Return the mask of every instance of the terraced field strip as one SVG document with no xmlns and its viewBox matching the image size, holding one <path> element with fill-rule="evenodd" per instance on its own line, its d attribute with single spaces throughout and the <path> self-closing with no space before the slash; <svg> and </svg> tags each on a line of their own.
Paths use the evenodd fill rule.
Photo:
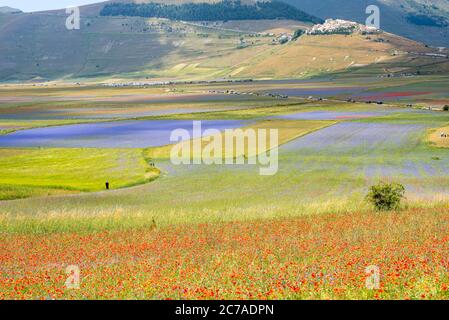
<svg viewBox="0 0 449 320">
<path fill-rule="evenodd" d="M 253 146 L 245 146 L 243 156 L 246 158 L 258 155 L 303 136 L 333 125 L 337 123 L 336 121 L 310 121 L 288 120 L 277 119 L 275 120 L 264 120 L 247 126 L 241 129 L 241 133 L 247 139 L 248 130 L 255 130 L 255 141 L 259 140 L 259 130 L 267 129 L 267 140 L 264 148 L 258 148 L 257 145 Z M 228 155 L 232 154 L 234 158 L 242 155 L 235 152 L 234 146 L 226 146 L 225 139 L 223 132 L 218 135 L 209 136 L 200 138 L 201 142 L 202 150 L 214 140 L 219 140 L 222 147 L 222 155 Z M 154 159 L 169 159 L 173 145 L 168 145 L 157 148 L 150 148 L 146 150 L 147 156 Z M 278 142 L 274 144 L 270 142 L 269 129 L 278 129 Z M 196 138 L 182 143 L 182 148 L 190 148 L 190 150 L 194 150 L 193 146 Z M 192 158 L 202 157 L 204 155 L 193 152 Z"/>
<path fill-rule="evenodd" d="M 424 132 L 426 127 L 419 124 L 370 123 L 350 121 L 348 122 L 341 122 L 334 127 L 317 132 L 302 139 L 297 140 L 285 146 L 287 150 L 310 150 L 327 154 L 343 154 L 348 153 L 352 155 L 355 150 L 362 154 L 373 153 L 383 157 L 385 151 L 390 152 L 395 152 L 399 148 L 405 146 L 411 141 L 419 141 L 419 131 Z"/>
<path fill-rule="evenodd" d="M 91 123 L 96 120 L 65 120 L 61 119 L 55 120 L 57 119 L 47 120 L 12 120 L 0 119 L 0 135 L 4 135 L 23 130 L 50 127 L 68 125 L 72 124 Z"/>
</svg>

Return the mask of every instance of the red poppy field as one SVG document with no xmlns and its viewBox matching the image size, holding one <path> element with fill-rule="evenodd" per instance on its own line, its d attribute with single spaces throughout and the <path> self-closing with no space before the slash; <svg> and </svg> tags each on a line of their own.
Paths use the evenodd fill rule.
<svg viewBox="0 0 449 320">
<path fill-rule="evenodd" d="M 0 285 L 0 299 L 390 299 L 449 299 L 449 207 L 434 209 L 417 209 L 386 213 L 366 213 L 310 215 L 294 219 L 179 226 L 76 234 L 72 233 L 1 235 L 0 260 L 1 264 Z M 66 272 L 69 265 L 79 268 L 79 289 L 69 287 L 71 274 Z M 373 288 L 366 286 L 372 276 L 365 269 L 373 265 L 380 271 L 378 286 Z"/>
</svg>

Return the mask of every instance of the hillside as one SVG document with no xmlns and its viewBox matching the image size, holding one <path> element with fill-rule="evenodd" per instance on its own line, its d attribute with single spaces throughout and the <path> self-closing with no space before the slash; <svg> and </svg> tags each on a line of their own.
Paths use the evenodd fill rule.
<svg viewBox="0 0 449 320">
<path fill-rule="evenodd" d="M 62 11 L 57 11 L 29 14 L 1 15 L 0 20 L 0 81 L 86 80 L 103 81 L 114 79 L 166 79 L 271 78 L 299 78 L 324 75 L 331 73 L 363 73 L 365 69 L 371 74 L 382 76 L 391 73 L 447 73 L 448 58 L 443 57 L 446 53 L 435 50 L 413 41 L 386 33 L 375 35 L 343 35 L 303 36 L 295 41 L 288 41 L 296 29 L 311 28 L 311 23 L 289 20 L 265 20 L 180 22 L 154 18 L 97 16 L 103 3 L 82 7 L 81 29 L 69 31 L 65 27 L 66 14 Z"/>
<path fill-rule="evenodd" d="M 357 34 L 351 35 L 334 35 L 304 36 L 298 41 L 265 52 L 250 61 L 241 63 L 235 66 L 234 75 L 244 77 L 267 78 L 298 78 L 325 75 L 336 73 L 345 73 L 384 76 L 388 74 L 413 74 L 430 63 L 440 63 L 440 72 L 447 72 L 449 68 L 449 63 L 448 59 L 429 58 L 425 56 L 429 49 L 418 43 L 390 34 L 384 34 L 365 36 Z M 417 54 L 408 54 L 413 51 Z"/>
<path fill-rule="evenodd" d="M 13 8 L 7 6 L 4 6 L 0 7 L 0 14 L 17 14 L 22 12 L 21 10 Z"/>
<path fill-rule="evenodd" d="M 364 23 L 366 19 L 365 9 L 370 5 L 378 5 L 381 10 L 381 28 L 389 32 L 393 32 L 402 36 L 432 45 L 449 47 L 449 2 L 445 0 L 336 0 L 284 0 L 288 3 L 315 16 L 325 19 L 330 17 L 351 20 Z"/>
</svg>

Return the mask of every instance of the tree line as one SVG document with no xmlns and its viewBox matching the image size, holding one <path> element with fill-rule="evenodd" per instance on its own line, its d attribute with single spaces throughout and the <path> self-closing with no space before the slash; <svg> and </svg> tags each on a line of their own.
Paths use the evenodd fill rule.
<svg viewBox="0 0 449 320">
<path fill-rule="evenodd" d="M 178 5 L 170 5 L 158 3 L 147 3 L 143 4 L 127 3 L 113 3 L 105 5 L 100 13 L 103 16 L 129 16 L 150 17 L 165 18 L 173 20 L 194 21 L 218 21 L 237 20 L 288 19 L 321 24 L 322 20 L 306 13 L 288 4 L 279 1 L 263 2 L 256 2 L 252 5 L 242 4 L 241 0 L 223 0 L 225 1 L 214 3 L 189 3 Z"/>
<path fill-rule="evenodd" d="M 411 23 L 421 26 L 442 27 L 446 27 L 448 26 L 448 22 L 443 17 L 426 15 L 422 14 L 411 14 L 407 16 L 407 20 Z"/>
</svg>

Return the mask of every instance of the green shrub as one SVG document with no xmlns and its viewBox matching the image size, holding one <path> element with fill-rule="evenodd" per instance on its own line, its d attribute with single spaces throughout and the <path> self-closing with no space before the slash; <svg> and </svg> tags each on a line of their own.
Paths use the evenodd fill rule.
<svg viewBox="0 0 449 320">
<path fill-rule="evenodd" d="M 386 183 L 382 182 L 376 185 L 371 186 L 369 192 L 367 196 L 367 200 L 379 211 L 388 211 L 398 209 L 400 205 L 401 201 L 404 197 L 405 193 L 405 188 L 403 185 L 395 183 Z"/>
<path fill-rule="evenodd" d="M 445 105 L 443 108 L 444 111 L 449 111 L 449 105 Z"/>
<path fill-rule="evenodd" d="M 292 36 L 292 41 L 294 41 L 298 39 L 300 37 L 305 33 L 305 31 L 301 29 L 299 29 L 295 31 L 293 37 Z"/>
</svg>

